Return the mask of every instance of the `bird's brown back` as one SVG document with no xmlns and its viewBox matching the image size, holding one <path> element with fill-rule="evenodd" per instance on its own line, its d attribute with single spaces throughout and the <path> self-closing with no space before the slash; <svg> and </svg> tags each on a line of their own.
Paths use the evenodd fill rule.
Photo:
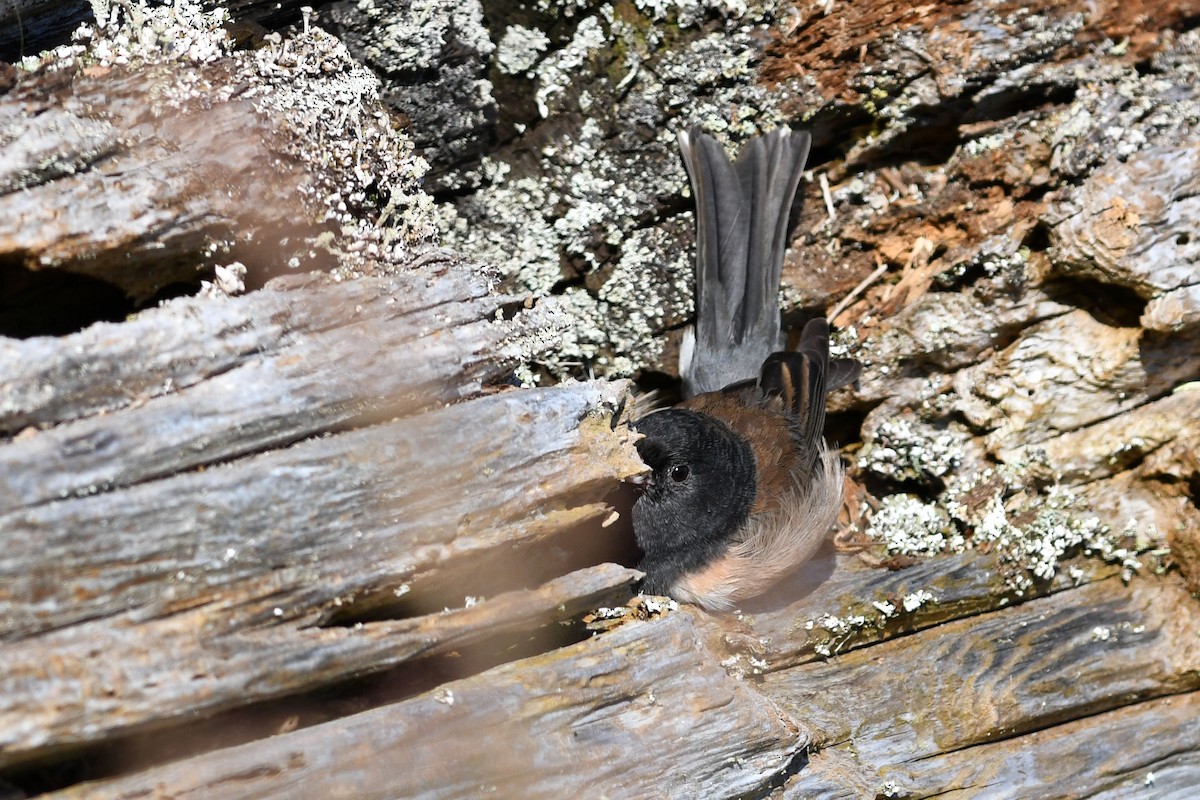
<svg viewBox="0 0 1200 800">
<path fill-rule="evenodd" d="M 681 403 L 678 407 L 709 415 L 721 421 L 749 443 L 754 456 L 757 470 L 757 492 L 750 511 L 752 515 L 773 511 L 777 508 L 779 500 L 791 492 L 795 484 L 793 473 L 799 466 L 799 455 L 792 435 L 790 418 L 783 409 L 770 402 L 747 405 L 740 393 L 709 392 L 695 396 Z"/>
</svg>

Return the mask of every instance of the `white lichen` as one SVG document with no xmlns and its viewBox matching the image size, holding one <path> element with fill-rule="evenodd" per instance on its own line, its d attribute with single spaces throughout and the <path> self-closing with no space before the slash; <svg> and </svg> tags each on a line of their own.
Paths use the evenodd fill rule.
<svg viewBox="0 0 1200 800">
<path fill-rule="evenodd" d="M 917 556 L 931 556 L 949 549 L 961 550 L 964 543 L 950 523 L 950 519 L 943 509 L 909 494 L 895 494 L 883 498 L 879 509 L 874 512 L 866 530 L 866 536 L 885 544 L 889 552 Z"/>
<path fill-rule="evenodd" d="M 162 87 L 152 87 L 145 93 L 154 116 L 193 113 L 210 105 L 249 101 L 267 120 L 273 134 L 269 145 L 284 167 L 289 159 L 306 167 L 298 193 L 312 219 L 328 223 L 327 231 L 311 241 L 293 240 L 294 252 L 279 254 L 280 261 L 297 270 L 316 260 L 327 265 L 328 250 L 336 250 L 341 267 L 334 278 L 347 277 L 369 263 L 374 267 L 407 264 L 414 248 L 433 243 L 436 238 L 432 200 L 419 186 L 427 167 L 406 137 L 395 129 L 379 99 L 379 78 L 351 57 L 340 41 L 309 24 L 291 39 L 273 32 L 257 50 L 234 50 L 225 27 L 230 17 L 223 7 L 208 11 L 196 0 L 180 0 L 167 4 L 135 0 L 93 3 L 97 23 L 78 27 L 73 44 L 25 61 L 24 68 L 50 70 L 137 68 L 152 79 L 163 77 Z M 244 266 L 220 262 L 229 243 L 212 242 L 208 247 L 215 278 L 202 286 L 205 295 L 231 295 L 245 291 Z M 193 69 L 222 60 L 221 81 L 213 82 L 211 70 Z M 184 69 L 143 70 L 150 64 Z M 248 130 L 245 135 L 260 137 L 262 132 Z"/>
<path fill-rule="evenodd" d="M 532 68 L 542 112 L 563 120 L 558 138 L 544 141 L 536 172 L 521 161 L 486 159 L 472 174 L 482 187 L 444 210 L 440 231 L 444 242 L 475 259 L 498 266 L 506 285 L 543 297 L 558 294 L 563 313 L 576 317 L 555 352 L 517 371 L 523 383 L 574 376 L 622 377 L 661 362 L 665 331 L 683 324 L 691 312 L 693 222 L 685 212 L 663 224 L 645 225 L 649 215 L 660 211 L 661 198 L 686 194 L 687 178 L 676 156 L 675 130 L 700 123 L 731 146 L 745 137 L 790 121 L 783 109 L 792 97 L 789 85 L 769 89 L 756 82 L 759 46 L 751 26 L 740 27 L 731 16 L 728 30 L 684 44 L 666 42 L 659 27 L 638 25 L 606 4 L 581 20 L 566 46 L 546 53 Z M 662 107 L 675 110 L 673 124 L 648 126 L 654 139 L 635 149 L 614 148 L 609 118 Z M 624 53 L 624 59 L 608 78 L 587 70 L 587 61 L 599 51 Z M 615 102 L 619 106 L 603 115 L 574 113 L 589 104 Z M 726 3 L 715 11 L 740 15 L 739 3 Z M 582 15 L 582 9 L 554 8 L 557 16 Z M 747 19 L 759 19 L 761 8 L 747 8 Z M 664 13 L 681 14 L 679 6 Z"/>
<path fill-rule="evenodd" d="M 644 596 L 642 604 L 645 610 L 652 615 L 658 615 L 670 612 L 674 612 L 678 610 L 678 604 L 675 600 L 668 598 L 662 598 L 651 596 Z"/>
<path fill-rule="evenodd" d="M 580 22 L 572 39 L 563 47 L 544 59 L 536 71 L 538 87 L 535 94 L 535 102 L 542 118 L 550 117 L 552 110 L 559 110 L 556 99 L 562 97 L 580 69 L 592 55 L 603 47 L 606 41 L 606 35 L 597 17 L 588 17 Z"/>
<path fill-rule="evenodd" d="M 495 60 L 500 71 L 506 74 L 519 74 L 530 70 L 537 62 L 550 44 L 548 37 L 540 30 L 527 28 L 520 25 L 512 25 L 507 28 L 498 45 L 495 54 Z"/>
<path fill-rule="evenodd" d="M 885 478 L 900 481 L 923 481 L 944 476 L 962 463 L 964 435 L 948 430 L 937 431 L 919 430 L 908 418 L 898 417 L 883 421 L 871 434 L 858 461 L 858 466 Z"/>
<path fill-rule="evenodd" d="M 936 602 L 936 598 L 930 591 L 922 589 L 905 595 L 901 600 L 901 605 L 906 612 L 911 613 L 919 609 L 925 605 Z"/>
</svg>

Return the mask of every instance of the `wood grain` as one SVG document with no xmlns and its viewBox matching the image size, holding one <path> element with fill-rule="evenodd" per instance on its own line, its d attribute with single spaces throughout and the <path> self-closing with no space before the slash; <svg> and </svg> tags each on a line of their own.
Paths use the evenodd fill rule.
<svg viewBox="0 0 1200 800">
<path fill-rule="evenodd" d="M 816 747 L 850 746 L 865 771 L 883 780 L 900 766 L 929 791 L 942 787 L 936 774 L 921 784 L 923 763 L 938 756 L 1012 739 L 1017 750 L 1022 737 L 1040 730 L 1099 715 L 1139 701 L 1195 690 L 1200 684 L 1200 630 L 1189 599 L 1177 581 L 1145 580 L 1125 588 L 1116 578 L 968 620 L 952 622 L 816 664 L 809 664 L 764 676 L 760 689 L 812 728 Z M 806 796 L 804 772 L 794 778 L 793 796 Z"/>
<path fill-rule="evenodd" d="M 39 339 L 9 344 L 0 360 L 20 377 L 13 387 L 52 386 L 52 396 L 0 417 L 0 428 L 52 421 L 63 402 L 93 415 L 25 435 L 0 446 L 0 511 L 8 512 L 62 498 L 123 487 L 383 418 L 407 415 L 479 392 L 483 382 L 504 374 L 516 363 L 522 337 L 542 333 L 544 320 L 529 314 L 510 326 L 494 325 L 489 317 L 510 298 L 486 295 L 487 278 L 459 269 L 389 278 L 366 278 L 354 285 L 307 279 L 304 290 L 264 291 L 242 298 L 199 304 L 191 299 L 149 312 L 117 337 L 108 325 L 54 342 Z M 431 296 L 421 303 L 397 301 L 435 278 L 445 282 L 441 303 Z M 112 339 L 138 344 L 140 354 L 113 352 Z M 204 378 L 179 374 L 201 363 L 208 364 Z M 22 404 L 22 398 L 8 398 L 9 409 Z M 233 319 L 221 305 L 236 307 Z"/>
<path fill-rule="evenodd" d="M 990 798 L 1017 800 L 1035 795 L 1050 800 L 1079 797 L 1159 800 L 1193 798 L 1200 783 L 1200 694 L 1192 693 L 1147 701 L 1010 740 L 952 752 L 912 765 L 900 765 L 884 774 L 912 797 L 968 798 L 984 795 Z"/>
<path fill-rule="evenodd" d="M 295 618 L 304 608 L 289 603 L 287 585 L 271 586 L 265 581 L 238 594 L 231 591 L 195 608 L 158 616 L 137 610 L 77 624 L 59 631 L 2 646 L 6 669 L 0 681 L 0 767 L 8 767 L 59 752 L 156 727 L 191 722 L 214 713 L 326 687 L 413 660 L 454 651 L 469 652 L 470 645 L 516 631 L 529 632 L 576 617 L 597 606 L 622 603 L 639 573 L 610 564 L 571 573 L 530 590 L 516 590 L 463 607 L 426 616 L 331 627 L 318 627 Z M 323 599 L 318 589 L 291 602 L 310 605 Z M 249 611 L 262 619 L 249 626 L 238 620 Z M 276 594 L 254 597 L 253 590 L 276 590 Z M 469 673 L 469 658 L 457 666 Z"/>
<path fill-rule="evenodd" d="M 806 735 L 768 700 L 718 666 L 698 629 L 704 619 L 675 613 L 662 620 L 628 624 L 611 633 L 545 655 L 508 664 L 408 701 L 242 747 L 231 748 L 114 781 L 78 787 L 49 797 L 112 800 L 158 794 L 178 798 L 445 798 L 480 796 L 551 798 L 598 796 L 688 798 L 759 794 L 807 741 Z"/>
</svg>

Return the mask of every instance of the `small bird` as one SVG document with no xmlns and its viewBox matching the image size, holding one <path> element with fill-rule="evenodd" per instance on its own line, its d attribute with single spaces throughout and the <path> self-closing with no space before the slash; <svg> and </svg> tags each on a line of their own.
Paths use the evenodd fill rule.
<svg viewBox="0 0 1200 800">
<path fill-rule="evenodd" d="M 796 350 L 788 351 L 781 325 L 778 297 L 790 210 L 809 151 L 811 135 L 782 128 L 748 141 L 733 164 L 715 139 L 694 128 L 678 137 L 697 204 L 696 323 L 686 334 L 679 361 L 686 400 L 675 407 L 647 413 L 631 424 L 643 437 L 635 444 L 649 471 L 632 513 L 636 542 L 645 555 L 638 567 L 646 573 L 642 592 L 669 596 L 713 610 L 732 608 L 738 601 L 760 594 L 813 555 L 835 521 L 842 500 L 843 470 L 838 454 L 827 447 L 823 437 L 827 393 L 856 379 L 861 366 L 854 359 L 829 359 L 829 326 L 823 318 L 805 324 Z"/>
</svg>

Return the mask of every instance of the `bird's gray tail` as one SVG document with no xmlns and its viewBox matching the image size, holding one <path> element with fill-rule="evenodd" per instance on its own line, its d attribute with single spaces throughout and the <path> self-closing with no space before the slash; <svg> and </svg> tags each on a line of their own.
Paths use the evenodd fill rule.
<svg viewBox="0 0 1200 800">
<path fill-rule="evenodd" d="M 680 367 L 687 397 L 756 377 L 767 356 L 784 349 L 778 297 L 790 211 L 810 147 L 810 134 L 781 128 L 745 143 L 736 161 L 731 163 L 723 147 L 697 127 L 679 134 L 679 142 L 696 200 L 697 234 L 696 295 L 696 323 L 681 352 Z"/>
</svg>

